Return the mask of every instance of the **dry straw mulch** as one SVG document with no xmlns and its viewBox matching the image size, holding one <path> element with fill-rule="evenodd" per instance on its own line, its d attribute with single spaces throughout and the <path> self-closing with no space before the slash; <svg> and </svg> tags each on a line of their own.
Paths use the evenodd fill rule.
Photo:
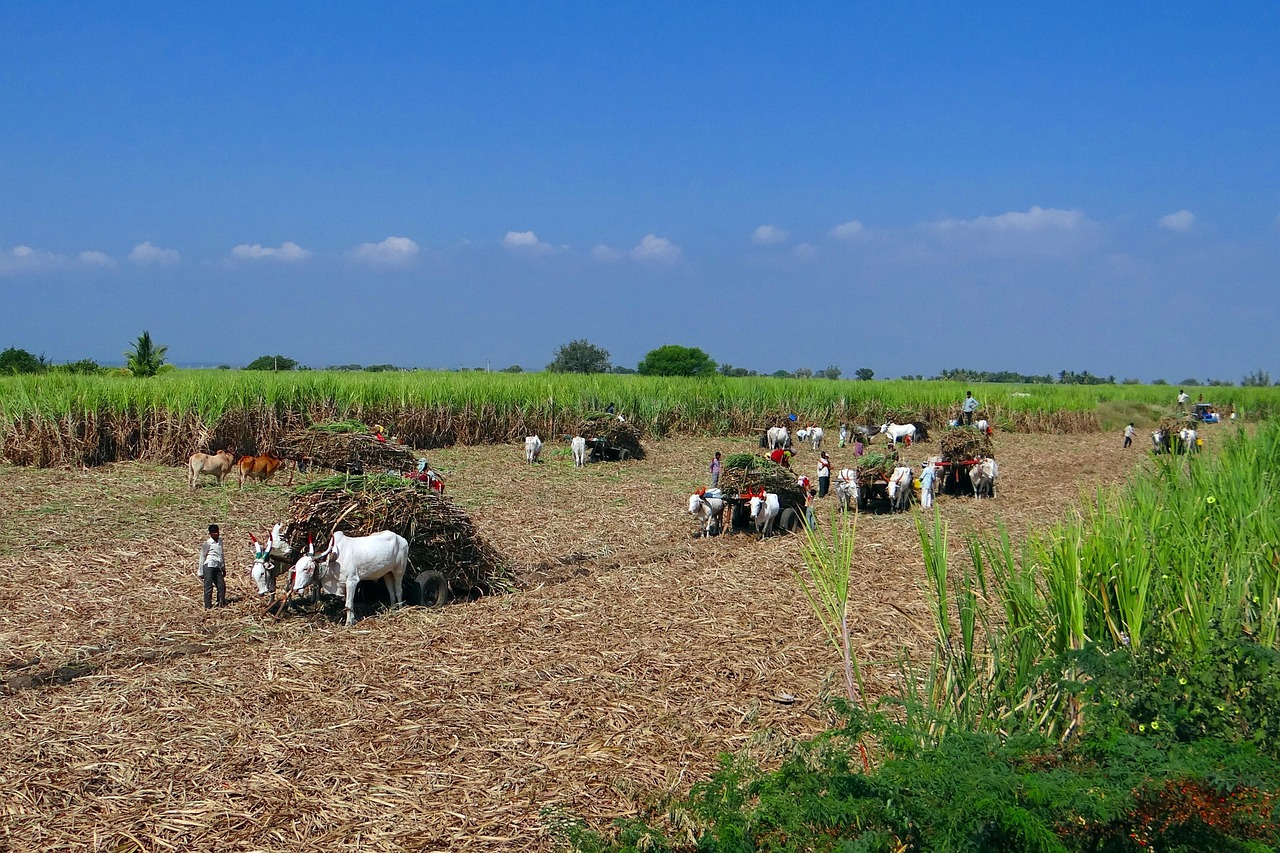
<svg viewBox="0 0 1280 853">
<path fill-rule="evenodd" d="M 781 466 L 764 457 L 746 453 L 732 455 L 725 459 L 719 485 L 726 494 L 740 494 L 762 490 L 777 494 L 782 505 L 796 507 L 802 510 L 805 503 L 805 495 L 798 481 L 799 473 L 795 470 Z"/>
<path fill-rule="evenodd" d="M 563 808 L 598 827 L 653 807 L 714 771 L 718 753 L 744 751 L 772 765 L 792 738 L 815 733 L 829 722 L 823 698 L 839 688 L 838 663 L 792 574 L 802 563 L 798 537 L 695 539 L 686 496 L 704 480 L 712 451 L 753 451 L 749 440 L 664 440 L 645 465 L 573 467 L 567 456 L 528 466 L 518 445 L 433 450 L 432 463 L 450 474 L 450 492 L 484 537 L 517 565 L 519 590 L 434 610 L 412 608 L 369 615 L 350 630 L 318 618 L 269 619 L 249 589 L 247 532 L 262 534 L 285 514 L 290 493 L 276 485 L 188 490 L 182 470 L 126 462 L 91 470 L 0 468 L 0 677 L 0 718 L 8 754 L 0 766 L 0 847 L 25 850 L 366 851 L 417 849 L 552 851 L 546 811 Z M 850 627 L 871 696 L 893 689 L 901 652 L 925 653 L 932 636 L 912 515 L 859 515 Z M 1144 455 L 1123 452 L 1112 436 L 1006 436 L 1001 442 L 1003 487 L 996 501 L 938 500 L 955 536 L 1005 523 L 1016 541 L 1029 524 L 1052 524 L 1088 487 L 1120 478 Z M 219 521 L 228 545 L 230 607 L 204 612 L 192 571 L 205 524 Z M 854 467 L 851 450 L 833 449 L 833 468 Z M 840 523 L 822 499 L 819 524 Z M 955 539 L 952 559 L 969 559 Z"/>
<path fill-rule="evenodd" d="M 477 531 L 467 512 L 423 482 L 401 477 L 368 475 L 333 477 L 299 488 L 290 501 L 285 538 L 302 554 L 310 536 L 320 550 L 335 530 L 360 537 L 384 530 L 392 530 L 408 539 L 413 574 L 428 570 L 442 571 L 454 595 L 470 593 L 487 594 L 512 589 L 511 564 Z"/>
</svg>

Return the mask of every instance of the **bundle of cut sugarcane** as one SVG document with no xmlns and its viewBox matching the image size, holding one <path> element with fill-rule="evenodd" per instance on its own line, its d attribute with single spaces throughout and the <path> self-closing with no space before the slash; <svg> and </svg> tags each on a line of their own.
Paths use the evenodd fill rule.
<svg viewBox="0 0 1280 853">
<path fill-rule="evenodd" d="M 1162 415 L 1157 428 L 1162 431 L 1167 435 L 1175 435 L 1185 428 L 1194 424 L 1189 415 L 1185 414 Z"/>
<path fill-rule="evenodd" d="M 940 441 L 941 454 L 945 462 L 954 462 L 972 460 L 992 456 L 994 452 L 993 443 L 989 435 L 973 427 L 962 426 L 950 428 L 943 432 Z"/>
<path fill-rule="evenodd" d="M 403 472 L 411 469 L 415 461 L 414 451 L 405 445 L 378 439 L 378 435 L 361 424 L 352 422 L 343 422 L 338 424 L 319 424 L 286 434 L 276 445 L 276 452 L 287 458 L 303 461 L 342 472 L 372 473 L 390 471 Z"/>
<path fill-rule="evenodd" d="M 897 452 L 891 449 L 887 452 L 870 452 L 858 459 L 855 468 L 859 485 L 864 488 L 878 482 L 885 482 L 898 464 Z"/>
<path fill-rule="evenodd" d="M 454 595 L 473 591 L 488 593 L 511 590 L 513 578 L 511 564 L 489 543 L 479 535 L 466 512 L 427 484 L 396 475 L 335 476 L 299 487 L 291 499 L 285 536 L 299 554 L 305 550 L 309 535 L 321 551 L 335 530 L 359 537 L 383 530 L 392 530 L 409 540 L 411 575 L 431 569 L 443 573 Z"/>
<path fill-rule="evenodd" d="M 723 492 L 729 495 L 743 494 L 762 490 L 778 494 L 782 504 L 803 507 L 805 500 L 804 492 L 798 481 L 798 475 L 792 470 L 779 465 L 766 458 L 748 453 L 732 454 L 725 459 L 719 485 Z"/>
<path fill-rule="evenodd" d="M 643 432 L 639 425 L 614 414 L 601 413 L 601 414 L 587 416 L 578 428 L 577 434 L 589 440 L 599 438 L 614 447 L 626 449 L 632 459 L 643 459 L 645 454 L 641 440 Z"/>
</svg>

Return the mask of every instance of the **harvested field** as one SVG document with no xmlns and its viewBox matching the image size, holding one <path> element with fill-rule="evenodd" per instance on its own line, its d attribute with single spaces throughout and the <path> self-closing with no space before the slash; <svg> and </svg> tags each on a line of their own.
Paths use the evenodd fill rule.
<svg viewBox="0 0 1280 853">
<path fill-rule="evenodd" d="M 566 448 L 548 446 L 541 464 L 527 465 L 517 444 L 432 450 L 429 458 L 484 537 L 518 565 L 518 591 L 441 608 L 378 613 L 347 630 L 316 616 L 271 620 L 250 594 L 248 532 L 262 535 L 287 513 L 288 491 L 276 485 L 188 490 L 183 469 L 122 462 L 91 470 L 0 467 L 0 715 L 8 756 L 0 766 L 0 848 L 53 850 L 551 850 L 545 810 L 564 809 L 598 826 L 656 805 L 714 770 L 717 753 L 748 749 L 766 761 L 828 721 L 822 698 L 839 687 L 835 659 L 791 572 L 800 565 L 798 539 L 731 536 L 695 541 L 686 496 L 704 480 L 712 450 L 757 452 L 749 438 L 651 441 L 648 460 L 574 468 Z M 997 500 L 939 499 L 955 534 L 1005 521 L 1017 539 L 1029 524 L 1050 523 L 1093 487 L 1125 477 L 1145 455 L 1122 451 L 1116 435 L 996 435 L 1002 482 Z M 890 688 L 895 655 L 928 642 L 928 614 L 920 590 L 921 562 L 910 515 L 859 517 L 854 629 L 872 693 Z M 228 555 L 229 608 L 203 611 L 194 557 L 210 521 L 221 524 Z M 794 470 L 815 476 L 817 453 L 801 449 Z M 829 447 L 833 468 L 853 467 L 851 450 Z M 936 441 L 905 450 L 912 464 L 937 451 Z"/>
</svg>

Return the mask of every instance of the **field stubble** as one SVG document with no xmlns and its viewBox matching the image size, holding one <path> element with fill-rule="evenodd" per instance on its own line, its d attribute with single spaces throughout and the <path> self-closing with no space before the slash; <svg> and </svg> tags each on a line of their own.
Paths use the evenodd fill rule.
<svg viewBox="0 0 1280 853">
<path fill-rule="evenodd" d="M 841 690 L 833 657 L 792 572 L 803 563 L 796 537 L 694 539 L 685 499 L 703 480 L 711 451 L 755 450 L 747 440 L 689 439 L 651 442 L 649 460 L 576 469 L 556 445 L 542 464 L 524 465 L 522 447 L 503 445 L 433 450 L 430 458 L 484 536 L 521 567 L 519 591 L 433 611 L 414 609 L 376 615 L 347 630 L 315 617 L 271 621 L 249 593 L 247 536 L 283 517 L 288 492 L 275 486 L 187 491 L 182 470 L 126 462 L 92 470 L 0 468 L 0 498 L 8 516 L 0 535 L 0 703 L 10 758 L 0 766 L 4 843 L 15 849 L 443 849 L 549 850 L 543 809 L 564 808 L 598 825 L 653 805 L 710 773 L 720 752 L 748 749 L 767 762 L 796 737 L 814 733 L 829 722 L 822 699 Z M 1124 478 L 1141 457 L 1110 436 L 997 435 L 1002 484 L 995 501 L 942 498 L 939 505 L 955 531 L 990 530 L 1000 517 L 1019 540 L 1029 524 L 1053 523 L 1085 490 Z M 910 515 L 860 517 L 852 612 L 856 644 L 873 696 L 890 689 L 902 649 L 928 649 L 931 622 L 921 588 L 922 564 Z M 229 608 L 203 612 L 194 557 L 208 522 L 221 523 L 228 548 Z M 817 454 L 802 449 L 797 468 L 813 477 Z M 853 462 L 847 450 L 829 448 L 836 469 Z M 907 454 L 916 462 L 934 445 Z"/>
</svg>

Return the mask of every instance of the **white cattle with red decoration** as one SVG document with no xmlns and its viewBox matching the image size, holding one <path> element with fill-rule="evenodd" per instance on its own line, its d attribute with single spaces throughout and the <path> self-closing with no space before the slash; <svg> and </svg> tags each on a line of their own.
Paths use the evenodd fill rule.
<svg viewBox="0 0 1280 853">
<path fill-rule="evenodd" d="M 304 555 L 295 566 L 293 591 L 301 592 L 315 581 L 326 595 L 341 595 L 345 592 L 346 625 L 350 626 L 355 624 L 354 602 L 359 581 L 382 578 L 387 586 L 393 608 L 403 604 L 403 580 L 408 567 L 409 546 L 406 539 L 393 531 L 385 530 L 367 536 L 357 537 L 339 531 L 333 532 L 328 548 L 319 555 Z"/>
<path fill-rule="evenodd" d="M 688 512 L 700 522 L 700 536 L 707 537 L 715 535 L 721 531 L 726 502 L 720 490 L 715 489 L 700 488 L 689 496 Z"/>
</svg>

